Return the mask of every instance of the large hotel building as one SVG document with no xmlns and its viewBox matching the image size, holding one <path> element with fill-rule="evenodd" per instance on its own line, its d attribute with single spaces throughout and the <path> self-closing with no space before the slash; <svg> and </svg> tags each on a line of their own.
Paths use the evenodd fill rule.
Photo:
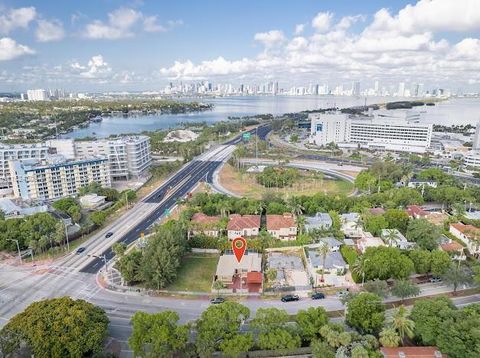
<svg viewBox="0 0 480 358">
<path fill-rule="evenodd" d="M 310 142 L 320 146 L 324 146 L 330 143 L 334 143 L 345 148 L 361 148 L 375 150 L 380 150 L 401 151 L 419 153 L 425 153 L 430 146 L 433 128 L 433 124 L 426 124 L 418 123 L 418 116 L 404 111 L 403 118 L 385 115 L 354 117 L 338 112 L 331 113 L 318 113 L 310 114 L 311 125 Z"/>
</svg>

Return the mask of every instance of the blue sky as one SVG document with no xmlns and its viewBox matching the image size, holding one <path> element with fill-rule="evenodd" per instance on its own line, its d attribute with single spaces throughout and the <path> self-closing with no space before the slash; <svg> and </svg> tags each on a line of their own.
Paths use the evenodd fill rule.
<svg viewBox="0 0 480 358">
<path fill-rule="evenodd" d="M 22 90 L 35 86 L 91 90 L 114 89 L 158 89 L 169 81 L 208 79 L 221 82 L 261 82 L 274 78 L 287 85 L 314 82 L 334 84 L 356 80 L 367 83 L 378 80 L 385 84 L 417 80 L 433 85 L 474 88 L 480 83 L 479 53 L 480 7 L 475 0 L 369 1 L 344 0 L 248 1 L 88 1 L 0 1 L 0 90 Z"/>
</svg>

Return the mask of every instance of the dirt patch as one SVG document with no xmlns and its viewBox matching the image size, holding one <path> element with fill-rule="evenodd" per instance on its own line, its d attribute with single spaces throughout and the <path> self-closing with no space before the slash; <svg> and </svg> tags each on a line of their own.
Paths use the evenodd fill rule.
<svg viewBox="0 0 480 358">
<path fill-rule="evenodd" d="M 304 175 L 301 179 L 296 181 L 291 187 L 279 188 L 267 188 L 261 185 L 256 182 L 255 174 L 249 173 L 243 173 L 236 170 L 229 164 L 225 164 L 219 173 L 219 182 L 224 188 L 240 196 L 251 198 L 260 199 L 267 193 L 276 193 L 284 196 L 301 195 L 312 195 L 317 193 L 334 194 L 350 194 L 353 189 L 353 185 L 347 181 L 339 180 L 334 180 L 324 179 L 308 175 Z"/>
</svg>

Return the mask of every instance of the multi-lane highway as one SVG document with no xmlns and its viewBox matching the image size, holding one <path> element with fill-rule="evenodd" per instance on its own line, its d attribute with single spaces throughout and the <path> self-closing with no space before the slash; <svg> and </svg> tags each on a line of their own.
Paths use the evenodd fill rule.
<svg viewBox="0 0 480 358">
<path fill-rule="evenodd" d="M 71 255 L 62 260 L 59 264 L 64 267 L 70 267 L 86 273 L 97 273 L 105 263 L 112 259 L 114 255 L 111 247 L 116 242 L 129 244 L 138 239 L 142 233 L 168 213 L 176 204 L 178 200 L 184 198 L 201 180 L 212 183 L 213 173 L 228 158 L 234 150 L 236 144 L 243 140 L 240 135 L 207 152 L 185 165 L 162 185 L 128 211 L 122 216 L 114 221 L 86 242 L 84 246 L 86 249 L 82 255 Z M 259 138 L 264 139 L 270 130 L 270 125 L 263 125 L 248 132 L 252 134 L 257 134 Z M 104 236 L 109 232 L 114 233 L 109 239 Z"/>
</svg>

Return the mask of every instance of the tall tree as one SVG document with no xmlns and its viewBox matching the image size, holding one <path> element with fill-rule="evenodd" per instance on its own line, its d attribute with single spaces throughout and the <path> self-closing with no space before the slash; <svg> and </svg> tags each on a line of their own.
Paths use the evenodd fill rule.
<svg viewBox="0 0 480 358">
<path fill-rule="evenodd" d="M 310 341 L 318 337 L 320 333 L 320 328 L 325 325 L 328 321 L 328 317 L 326 312 L 323 307 L 310 307 L 307 309 L 298 311 L 296 317 L 296 321 L 300 329 L 302 338 L 305 341 Z"/>
<path fill-rule="evenodd" d="M 454 289 L 453 293 L 455 296 L 458 286 L 465 284 L 470 284 L 472 281 L 472 274 L 465 268 L 461 266 L 459 261 L 459 264 L 451 265 L 450 267 L 442 276 L 443 281 L 448 284 L 452 285 Z"/>
<path fill-rule="evenodd" d="M 107 337 L 108 319 L 105 313 L 102 309 L 82 300 L 74 300 L 68 297 L 64 297 L 34 302 L 22 312 L 13 317 L 0 331 L 0 350 L 6 355 L 12 355 L 19 351 L 25 345 L 35 357 L 43 358 L 60 357 L 78 357 L 91 356 L 102 351 L 103 341 Z"/>
<path fill-rule="evenodd" d="M 410 240 L 417 243 L 420 248 L 425 249 L 431 251 L 437 248 L 439 243 L 439 240 L 441 233 L 439 228 L 425 219 L 417 219 L 415 220 L 411 220 L 406 233 L 406 237 Z"/>
<path fill-rule="evenodd" d="M 153 314 L 137 311 L 133 316 L 131 320 L 132 328 L 132 333 L 128 341 L 129 345 L 133 351 L 135 357 L 174 357 L 178 352 L 182 352 L 187 343 L 189 330 L 187 326 L 178 325 L 179 318 L 178 313 L 171 311 L 166 311 Z"/>
<path fill-rule="evenodd" d="M 240 327 L 245 320 L 249 318 L 250 310 L 246 307 L 237 303 L 228 301 L 218 305 L 212 305 L 203 312 L 200 318 L 196 323 L 197 336 L 196 341 L 197 352 L 201 358 L 211 357 L 212 353 L 219 348 L 223 341 L 230 338 L 239 333 Z"/>
<path fill-rule="evenodd" d="M 445 297 L 432 298 L 434 299 L 419 300 L 415 302 L 410 314 L 410 318 L 415 322 L 415 336 L 421 341 L 423 345 L 436 345 L 436 339 L 440 333 L 442 322 L 449 319 L 456 308 L 455 307 L 450 299 Z"/>
<path fill-rule="evenodd" d="M 415 284 L 411 281 L 407 279 L 403 279 L 401 280 L 397 280 L 394 282 L 394 286 L 392 288 L 391 292 L 394 296 L 399 297 L 402 301 L 402 303 L 405 299 L 409 297 L 416 296 L 420 293 L 420 290 L 416 284 Z"/>
<path fill-rule="evenodd" d="M 363 333 L 378 333 L 383 325 L 385 318 L 385 310 L 380 297 L 372 293 L 362 292 L 348 302 L 347 306 L 348 310 L 346 316 L 346 323 L 350 326 L 357 329 Z"/>
<path fill-rule="evenodd" d="M 288 324 L 289 318 L 287 313 L 285 310 L 274 308 L 259 308 L 254 319 L 251 321 L 250 326 L 258 332 L 258 344 L 261 349 L 273 350 L 290 351 L 300 347 L 301 343 L 300 335 Z"/>
</svg>

